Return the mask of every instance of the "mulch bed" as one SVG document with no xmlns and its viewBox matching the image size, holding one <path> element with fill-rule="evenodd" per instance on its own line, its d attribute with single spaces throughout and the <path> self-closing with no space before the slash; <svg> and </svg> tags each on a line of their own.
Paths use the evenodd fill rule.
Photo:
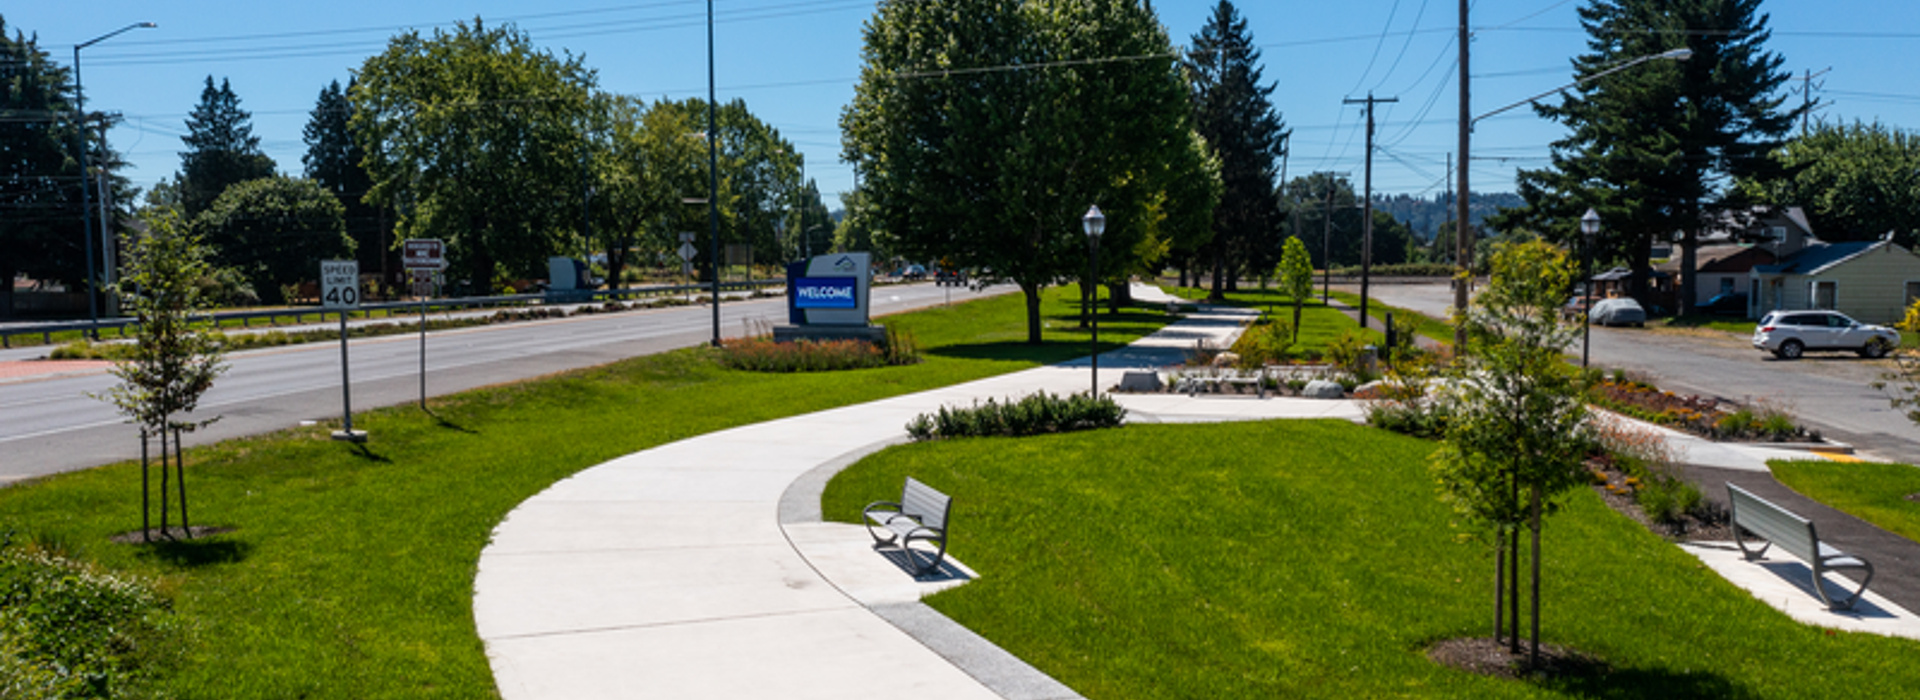
<svg viewBox="0 0 1920 700">
<path fill-rule="evenodd" d="M 193 526 L 189 528 L 171 527 L 166 529 L 152 528 L 145 531 L 132 531 L 115 535 L 110 538 L 113 542 L 123 544 L 138 544 L 150 541 L 156 542 L 189 540 L 232 531 L 236 528 L 228 526 Z"/>
<path fill-rule="evenodd" d="M 1518 655 L 1510 653 L 1507 644 L 1502 641 L 1484 637 L 1445 639 L 1427 650 L 1428 658 L 1437 663 L 1476 674 L 1509 679 L 1545 676 L 1563 678 L 1605 675 L 1610 668 L 1598 658 L 1568 648 L 1543 642 L 1540 647 L 1540 662 L 1537 666 L 1530 664 L 1530 644 L 1523 638 Z"/>
<path fill-rule="evenodd" d="M 1698 512 L 1684 514 L 1672 522 L 1657 522 L 1648 517 L 1636 500 L 1631 489 L 1626 487 L 1625 475 L 1601 460 L 1589 460 L 1587 465 L 1607 475 L 1608 485 L 1594 484 L 1592 488 L 1613 510 L 1640 523 L 1650 531 L 1671 541 L 1732 541 L 1734 537 L 1729 514 L 1712 501 L 1704 500 Z M 1609 485 L 1617 487 L 1609 490 Z"/>
</svg>

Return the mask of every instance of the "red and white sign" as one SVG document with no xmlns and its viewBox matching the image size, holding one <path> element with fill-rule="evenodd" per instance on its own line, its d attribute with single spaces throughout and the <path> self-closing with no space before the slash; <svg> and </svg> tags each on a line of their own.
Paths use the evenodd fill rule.
<svg viewBox="0 0 1920 700">
<path fill-rule="evenodd" d="M 410 270 L 420 269 L 427 270 L 438 270 L 445 269 L 447 265 L 444 255 L 444 243 L 438 239 L 409 239 L 403 242 L 403 267 Z"/>
</svg>

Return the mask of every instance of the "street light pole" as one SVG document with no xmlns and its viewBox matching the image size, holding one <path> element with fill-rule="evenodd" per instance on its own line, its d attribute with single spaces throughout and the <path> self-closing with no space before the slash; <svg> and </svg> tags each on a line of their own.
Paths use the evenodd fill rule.
<svg viewBox="0 0 1920 700">
<path fill-rule="evenodd" d="M 707 0 L 707 10 L 709 86 L 707 142 L 709 146 L 709 194 L 708 198 L 710 233 L 710 263 L 712 306 L 712 335 L 711 344 L 716 348 L 721 346 L 721 293 L 719 271 L 718 223 L 717 202 L 717 159 L 716 94 L 714 72 L 714 33 L 713 0 Z"/>
<path fill-rule="evenodd" d="M 1095 204 L 1087 212 L 1083 217 L 1083 227 L 1087 236 L 1090 249 L 1089 300 L 1091 323 L 1091 361 L 1092 387 L 1091 396 L 1097 399 L 1099 395 L 1098 364 L 1098 261 L 1099 241 L 1104 231 L 1106 221 L 1104 215 Z"/>
<path fill-rule="evenodd" d="M 82 199 L 83 227 L 82 232 L 86 258 L 84 275 L 88 294 L 90 327 L 89 335 L 97 338 L 99 284 L 99 277 L 94 274 L 94 264 L 90 166 L 86 121 L 84 114 L 84 96 L 79 55 L 82 49 L 134 29 L 158 27 L 154 22 L 138 22 L 73 46 L 73 57 L 75 88 L 74 114 Z M 106 268 L 111 249 L 110 242 L 103 239 L 106 229 L 103 210 L 102 233 L 102 270 Z"/>
<path fill-rule="evenodd" d="M 1582 288 L 1585 299 L 1582 317 L 1583 333 L 1582 368 L 1586 369 L 1589 364 L 1590 342 L 1590 316 L 1592 309 L 1592 249 L 1594 241 L 1600 229 L 1601 221 L 1596 211 L 1590 207 L 1582 217 L 1580 225 L 1584 251 Z"/>
</svg>

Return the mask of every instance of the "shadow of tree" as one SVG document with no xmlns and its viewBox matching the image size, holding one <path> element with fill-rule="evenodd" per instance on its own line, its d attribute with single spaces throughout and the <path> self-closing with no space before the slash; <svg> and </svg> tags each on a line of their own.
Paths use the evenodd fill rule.
<svg viewBox="0 0 1920 700">
<path fill-rule="evenodd" d="M 177 567 L 192 568 L 215 564 L 235 563 L 243 560 L 251 553 L 252 546 L 245 541 L 216 537 L 190 539 L 168 539 L 156 538 L 153 542 L 141 544 L 142 554 Z"/>
<path fill-rule="evenodd" d="M 1762 697 L 1758 693 L 1717 674 L 1698 671 L 1681 672 L 1662 668 L 1613 668 L 1600 674 L 1541 678 L 1532 682 L 1537 686 L 1577 697 L 1629 700 L 1639 699 L 1706 698 L 1741 700 Z"/>
</svg>

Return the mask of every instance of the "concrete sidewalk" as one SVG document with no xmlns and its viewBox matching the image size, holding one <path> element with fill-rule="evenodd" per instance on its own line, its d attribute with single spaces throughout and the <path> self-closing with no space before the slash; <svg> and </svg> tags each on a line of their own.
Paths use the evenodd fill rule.
<svg viewBox="0 0 1920 700">
<path fill-rule="evenodd" d="M 940 407 L 1046 391 L 1065 394 L 1089 388 L 1085 360 L 909 395 L 717 432 L 628 455 L 580 472 L 522 503 L 495 530 L 474 582 L 474 614 L 501 696 L 508 700 L 614 698 L 847 698 L 875 692 L 919 698 L 1047 700 L 1078 695 L 918 602 L 927 593 L 983 575 L 956 561 L 937 575 L 918 579 L 877 551 L 861 526 L 820 522 L 819 491 L 831 476 L 861 456 L 904 440 L 907 420 Z M 1117 394 L 1133 420 L 1159 422 L 1307 418 L 1364 419 L 1358 402 L 1281 398 Z M 1122 372 L 1178 364 L 1199 339 L 1226 348 L 1252 310 L 1202 307 L 1187 318 L 1129 347 L 1101 355 L 1101 387 L 1117 385 Z M 1763 456 L 1736 453 L 1724 459 L 1746 469 L 1764 468 Z M 1874 615 L 1913 621 L 1903 610 L 1874 600 Z M 1157 288 L 1135 286 L 1135 298 L 1152 304 L 1166 301 Z M 1730 567 L 1729 579 L 1770 570 L 1751 565 Z"/>
</svg>

